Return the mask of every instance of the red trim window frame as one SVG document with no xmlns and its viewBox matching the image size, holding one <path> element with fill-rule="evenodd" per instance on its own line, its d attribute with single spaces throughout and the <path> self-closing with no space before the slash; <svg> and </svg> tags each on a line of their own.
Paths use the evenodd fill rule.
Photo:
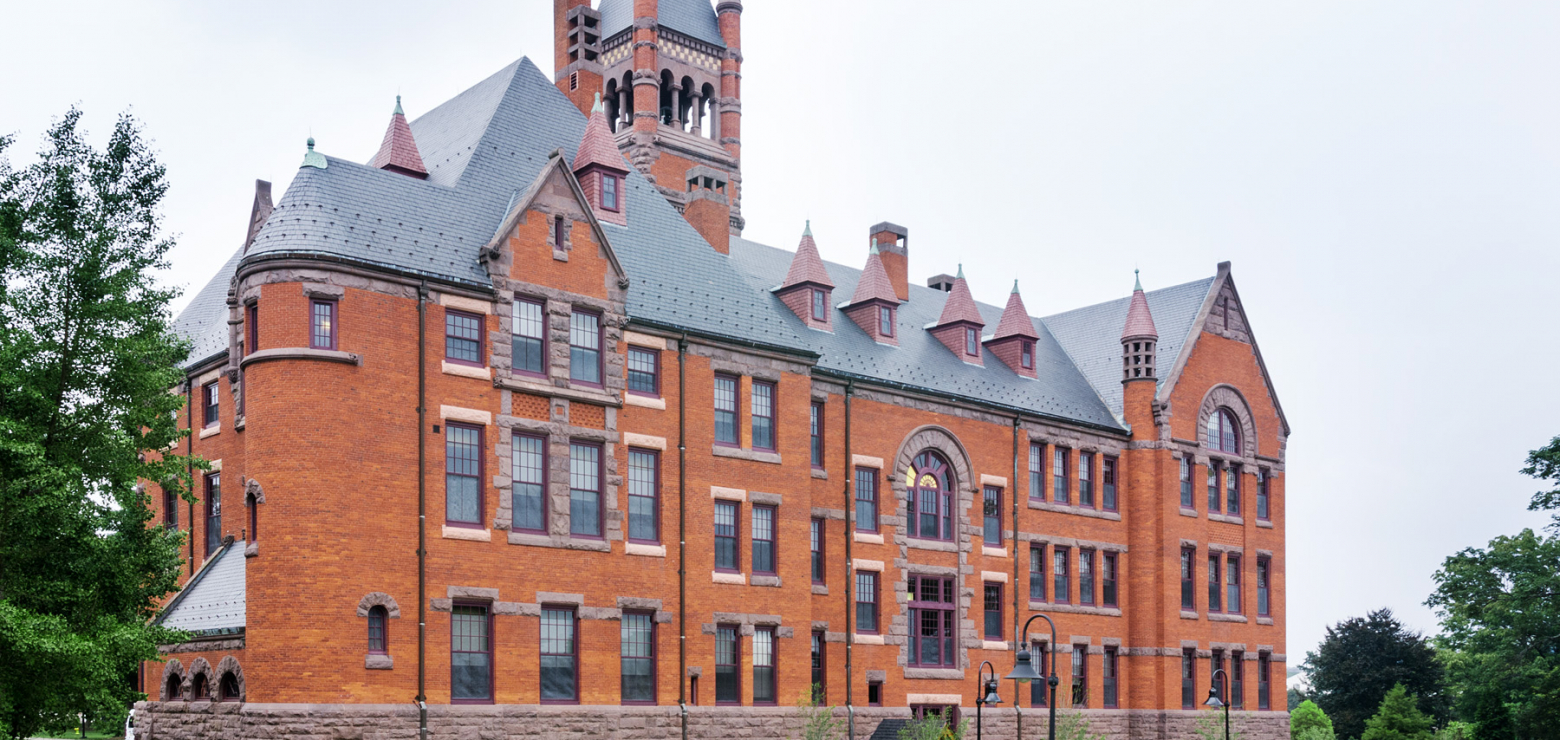
<svg viewBox="0 0 1560 740">
<path fill-rule="evenodd" d="M 336 350 L 338 345 L 338 304 L 336 300 L 320 299 L 310 299 L 310 347 L 315 349 Z"/>
<path fill-rule="evenodd" d="M 1052 659 L 1048 643 L 1042 640 L 1031 641 L 1030 647 L 1037 670 L 1041 676 L 1046 677 L 1050 675 L 1050 664 Z M 1043 708 L 1049 706 L 1049 698 L 1050 688 L 1047 681 L 1043 680 L 1030 681 L 1030 702 L 1032 708 L 1036 707 Z"/>
<path fill-rule="evenodd" d="M 867 688 L 867 694 L 868 706 L 882 706 L 883 702 L 882 698 L 883 694 L 883 681 L 872 680 L 874 681 L 868 681 Z"/>
<path fill-rule="evenodd" d="M 220 472 L 213 472 L 203 476 L 205 497 L 205 555 L 208 557 L 221 547 L 222 537 L 222 510 Z"/>
<path fill-rule="evenodd" d="M 1231 652 L 1230 673 L 1230 704 L 1233 709 L 1244 709 L 1244 651 L 1236 650 Z"/>
<path fill-rule="evenodd" d="M 1116 512 L 1120 506 L 1117 496 L 1117 480 L 1119 459 L 1113 456 L 1102 456 L 1101 463 L 1101 502 L 1103 511 Z"/>
<path fill-rule="evenodd" d="M 1053 587 L 1053 603 L 1062 604 L 1071 604 L 1070 548 L 1061 546 L 1053 546 L 1052 559 Z"/>
<path fill-rule="evenodd" d="M 813 706 L 827 705 L 827 678 L 826 631 L 814 630 L 811 634 L 811 689 L 810 693 Z"/>
<path fill-rule="evenodd" d="M 1102 556 L 1101 580 L 1102 590 L 1101 606 L 1114 608 L 1119 606 L 1119 584 L 1118 553 L 1106 551 Z"/>
<path fill-rule="evenodd" d="M 485 367 L 484 359 L 484 336 L 485 322 L 484 315 L 451 309 L 445 309 L 445 361 L 454 364 L 475 367 Z M 475 360 L 463 356 L 474 354 Z"/>
<path fill-rule="evenodd" d="M 826 527 L 824 519 L 815 517 L 810 520 L 810 551 L 811 579 L 813 584 L 822 585 L 826 584 L 826 576 L 827 570 L 825 557 L 826 539 Z"/>
<path fill-rule="evenodd" d="M 176 493 L 170 490 L 163 489 L 163 524 L 166 529 L 178 530 L 178 503 L 180 499 Z"/>
<path fill-rule="evenodd" d="M 622 211 L 622 197 L 621 180 L 617 175 L 601 171 L 601 203 L 604 211 L 616 213 Z M 608 200 L 609 194 L 611 198 L 610 205 Z"/>
<path fill-rule="evenodd" d="M 1034 343 L 1027 340 L 1020 340 L 1021 366 L 1024 369 L 1033 369 L 1034 365 Z"/>
<path fill-rule="evenodd" d="M 1072 646 L 1071 663 L 1072 709 L 1087 709 L 1089 704 L 1087 658 L 1089 645 L 1084 644 L 1076 644 Z"/>
<path fill-rule="evenodd" d="M 1267 522 L 1271 520 L 1271 472 L 1265 468 L 1257 468 L 1256 516 L 1258 521 Z"/>
<path fill-rule="evenodd" d="M 1071 505 L 1071 497 L 1069 493 L 1068 476 L 1071 449 L 1058 446 L 1052 449 L 1052 491 L 1056 504 Z"/>
<path fill-rule="evenodd" d="M 1179 459 L 1180 495 L 1180 506 L 1185 509 L 1194 509 L 1195 503 L 1193 480 L 1193 462 L 1190 456 L 1184 456 Z"/>
<path fill-rule="evenodd" d="M 565 249 L 566 237 L 565 223 L 562 216 L 555 216 L 553 220 L 552 236 L 554 249 L 561 251 Z"/>
<path fill-rule="evenodd" d="M 739 625 L 733 624 L 717 624 L 716 631 L 715 672 L 716 674 L 715 705 L 741 705 L 741 654 Z M 724 692 L 728 698 L 722 698 Z"/>
<path fill-rule="evenodd" d="M 369 609 L 367 617 L 367 652 L 371 654 L 388 654 L 388 616 L 387 609 L 381 605 L 375 605 Z"/>
<path fill-rule="evenodd" d="M 812 468 L 816 470 L 824 470 L 824 441 L 825 407 L 823 402 L 813 401 L 810 407 L 810 456 Z"/>
<path fill-rule="evenodd" d="M 998 582 L 983 582 L 982 596 L 983 606 L 983 638 L 987 640 L 1000 641 L 1004 639 L 1002 626 L 1003 622 L 1003 613 L 1002 584 Z"/>
<path fill-rule="evenodd" d="M 1087 548 L 1080 548 L 1078 560 L 1079 600 L 1080 605 L 1089 606 L 1095 605 L 1096 599 L 1095 591 L 1096 579 L 1095 564 L 1096 566 L 1095 550 Z"/>
<path fill-rule="evenodd" d="M 1271 709 L 1270 693 L 1271 689 L 1271 657 L 1269 653 L 1259 653 L 1258 664 L 1258 710 L 1267 711 Z"/>
<path fill-rule="evenodd" d="M 1241 512 L 1241 502 L 1242 494 L 1241 487 L 1242 465 L 1232 463 L 1228 467 L 1225 475 L 1226 505 L 1225 512 L 1231 516 L 1239 516 Z"/>
<path fill-rule="evenodd" d="M 562 667 L 566 661 L 572 673 L 572 697 L 547 697 L 544 693 L 539 700 L 543 704 L 580 704 L 580 678 L 579 621 L 576 607 L 572 605 L 559 605 L 543 604 L 539 626 L 538 664 L 539 668 L 539 691 L 548 684 L 541 674 L 547 670 L 548 658 L 554 658 L 555 667 Z M 565 615 L 566 622 L 559 622 L 560 615 Z"/>
<path fill-rule="evenodd" d="M 637 610 L 624 610 L 620 628 L 620 700 L 623 705 L 654 705 L 658 703 L 656 632 L 653 611 Z M 630 666 L 636 667 L 645 666 L 648 679 L 648 686 L 629 687 Z M 648 689 L 648 699 L 630 699 L 630 691 Z"/>
<path fill-rule="evenodd" d="M 964 352 L 965 356 L 976 357 L 980 355 L 980 334 L 979 330 L 973 327 L 966 326 L 964 333 L 965 343 Z"/>
<path fill-rule="evenodd" d="M 543 300 L 520 296 L 516 296 L 511 307 L 511 373 L 533 377 L 546 377 L 548 370 L 548 339 L 546 306 Z M 532 358 L 535 362 L 535 369 L 526 366 Z"/>
<path fill-rule="evenodd" d="M 810 305 L 810 315 L 812 320 L 822 322 L 827 320 L 827 295 L 824 290 L 817 288 L 811 288 L 809 297 Z"/>
<path fill-rule="evenodd" d="M 637 396 L 656 398 L 661 397 L 660 377 L 660 352 L 652 349 L 634 346 L 629 346 L 627 356 L 627 392 Z M 644 380 L 647 375 L 649 380 L 649 388 L 644 387 Z"/>
<path fill-rule="evenodd" d="M 571 439 L 569 456 L 570 466 L 569 482 L 570 490 L 570 536 L 585 539 L 604 539 L 605 535 L 604 448 L 601 443 L 588 440 Z M 588 498 L 575 494 L 587 494 L 594 497 L 594 531 L 581 529 L 577 526 L 580 520 L 590 518 L 577 516 L 589 502 Z M 594 452 L 594 465 L 583 458 L 576 459 L 576 450 Z"/>
<path fill-rule="evenodd" d="M 908 666 L 941 668 L 957 666 L 958 601 L 953 578 L 942 576 L 911 575 L 909 583 L 910 647 Z M 937 662 L 925 662 L 927 640 L 936 640 Z"/>
<path fill-rule="evenodd" d="M 1181 672 L 1182 682 L 1182 709 L 1196 709 L 1196 650 L 1192 648 L 1183 648 Z"/>
<path fill-rule="evenodd" d="M 881 611 L 879 607 L 879 589 L 881 584 L 880 571 L 857 570 L 855 574 L 855 587 L 853 596 L 855 612 L 854 630 L 859 634 L 879 634 L 881 627 Z M 870 621 L 870 627 L 862 626 Z M 871 617 L 869 620 L 862 617 Z"/>
<path fill-rule="evenodd" d="M 1207 612 L 1212 613 L 1223 613 L 1223 587 L 1221 554 L 1217 552 L 1210 552 L 1208 556 L 1208 597 Z"/>
<path fill-rule="evenodd" d="M 751 505 L 750 556 L 754 575 L 775 575 L 778 571 L 778 516 L 777 507 L 770 505 Z"/>
<path fill-rule="evenodd" d="M 894 307 L 878 305 L 878 325 L 879 333 L 885 337 L 895 337 Z"/>
<path fill-rule="evenodd" d="M 1118 649 L 1113 646 L 1105 646 L 1103 653 L 1102 668 L 1103 690 L 1102 704 L 1104 708 L 1110 709 L 1119 708 L 1119 674 Z"/>
<path fill-rule="evenodd" d="M 759 626 L 754 628 L 753 643 L 753 706 L 774 706 L 778 704 L 779 691 L 778 682 L 778 648 L 776 629 L 772 626 Z M 761 684 L 767 684 L 768 697 L 760 697 Z M 767 670 L 767 678 L 763 673 Z"/>
<path fill-rule="evenodd" d="M 1044 463 L 1044 444 L 1036 442 L 1030 442 L 1028 463 L 1029 481 L 1029 495 L 1032 500 L 1044 502 L 1045 498 L 1045 483 L 1046 473 Z"/>
<path fill-rule="evenodd" d="M 493 648 L 494 643 L 493 632 L 494 621 L 490 604 L 486 602 L 457 601 L 452 604 L 451 621 L 451 679 L 451 704 L 494 704 L 494 688 L 496 669 L 496 652 Z M 455 654 L 486 655 L 487 673 L 486 697 L 454 697 L 456 683 L 455 672 L 456 667 Z M 458 626 L 463 623 L 473 627 L 480 623 L 482 631 L 480 637 L 469 634 L 462 634 Z M 464 610 L 480 610 L 480 615 Z M 474 639 L 480 639 L 481 643 L 470 642 Z M 462 643 L 462 637 L 468 641 Z"/>
<path fill-rule="evenodd" d="M 857 532 L 876 533 L 880 528 L 879 513 L 878 486 L 880 471 L 876 469 L 857 466 L 855 470 L 855 528 Z"/>
<path fill-rule="evenodd" d="M 735 501 L 715 500 L 713 507 L 713 534 L 714 544 L 713 571 L 735 573 L 741 572 L 740 521 L 740 505 Z M 729 545 L 730 564 L 725 565 L 721 564 L 723 544 Z"/>
<path fill-rule="evenodd" d="M 1240 428 L 1235 416 L 1231 410 L 1226 407 L 1220 407 L 1208 418 L 1207 427 L 1208 446 L 1216 451 L 1240 455 Z"/>
<path fill-rule="evenodd" d="M 1241 577 L 1242 558 L 1239 554 L 1227 553 L 1225 557 L 1225 609 L 1228 614 L 1243 614 L 1243 605 L 1241 595 L 1242 582 Z"/>
<path fill-rule="evenodd" d="M 982 534 L 984 546 L 1000 547 L 1003 543 L 1002 496 L 1002 489 L 995 486 L 984 486 L 982 492 L 983 522 Z"/>
<path fill-rule="evenodd" d="M 1210 514 L 1222 513 L 1223 482 L 1222 477 L 1223 472 L 1217 459 L 1210 459 L 1206 466 L 1207 476 L 1208 510 Z"/>
<path fill-rule="evenodd" d="M 916 538 L 941 541 L 956 541 L 955 519 L 953 515 L 956 483 L 951 465 L 939 454 L 928 449 L 917 455 L 911 463 L 916 484 L 908 490 L 908 535 Z M 928 488 L 921 484 L 929 477 L 934 479 L 934 487 Z M 929 500 L 935 508 L 933 512 L 924 511 Z M 927 534 L 929 522 L 932 526 L 933 534 Z"/>
<path fill-rule="evenodd" d="M 1191 547 L 1182 547 L 1181 552 L 1180 574 L 1181 578 L 1181 611 L 1192 612 L 1196 611 L 1195 594 L 1196 549 Z"/>
<path fill-rule="evenodd" d="M 485 499 L 483 482 L 485 465 L 484 444 L 484 428 L 477 425 L 446 421 L 445 426 L 446 443 L 445 448 L 446 478 L 445 484 L 446 506 L 445 524 L 450 526 L 483 529 L 485 520 Z M 452 488 L 454 483 L 460 483 L 462 488 L 469 486 L 476 502 L 476 517 L 471 520 L 452 517 Z M 474 442 L 467 441 L 466 433 L 474 435 Z M 465 496 L 468 491 L 460 491 L 459 495 Z M 456 439 L 458 431 L 461 439 Z"/>
<path fill-rule="evenodd" d="M 604 341 L 602 315 L 598 312 L 575 307 L 571 312 L 569 336 L 570 356 L 570 382 L 594 388 L 604 387 Z M 587 376 L 576 375 L 578 370 L 587 369 L 594 373 L 594 380 Z"/>
<path fill-rule="evenodd" d="M 1045 544 L 1031 542 L 1029 550 L 1029 577 L 1030 581 L 1029 600 L 1041 602 L 1046 601 L 1047 581 L 1049 574 L 1045 567 Z"/>
<path fill-rule="evenodd" d="M 1259 555 L 1257 559 L 1257 616 L 1266 617 L 1271 616 L 1271 558 Z"/>
<path fill-rule="evenodd" d="M 245 355 L 252 354 L 259 350 L 259 330 L 258 301 L 252 301 L 246 306 L 245 319 L 246 348 Z"/>
<path fill-rule="evenodd" d="M 540 533 L 547 533 L 550 507 L 547 485 L 548 457 L 548 438 L 543 435 L 514 432 L 511 441 L 511 526 L 514 531 Z M 522 502 L 535 496 L 535 506 L 522 507 Z"/>
<path fill-rule="evenodd" d="M 1093 471 L 1095 456 L 1094 452 L 1080 451 L 1078 457 L 1077 475 L 1078 481 L 1078 506 L 1086 508 L 1095 508 L 1094 485 L 1094 476 Z"/>
<path fill-rule="evenodd" d="M 203 422 L 204 429 L 216 426 L 220 423 L 220 379 L 211 381 L 202 386 Z"/>
<path fill-rule="evenodd" d="M 245 504 L 248 516 L 249 524 L 247 541 L 253 543 L 258 541 L 258 507 L 256 498 L 254 494 L 248 494 L 245 500 Z"/>
<path fill-rule="evenodd" d="M 778 386 L 775 382 L 753 379 L 750 384 L 751 443 L 754 450 L 773 452 L 778 449 L 778 427 L 777 420 L 778 398 Z M 764 435 L 768 439 L 760 439 Z"/>
<path fill-rule="evenodd" d="M 660 490 L 660 452 L 651 449 L 629 448 L 627 490 L 627 540 L 631 542 L 656 545 L 661 543 Z M 645 531 L 647 515 L 649 531 Z"/>
<path fill-rule="evenodd" d="M 740 411 L 739 393 L 741 384 L 738 376 L 724 373 L 715 373 L 713 384 L 713 404 L 714 444 L 727 447 L 739 447 L 741 438 Z M 722 435 L 723 416 L 729 425 L 729 435 Z"/>
</svg>

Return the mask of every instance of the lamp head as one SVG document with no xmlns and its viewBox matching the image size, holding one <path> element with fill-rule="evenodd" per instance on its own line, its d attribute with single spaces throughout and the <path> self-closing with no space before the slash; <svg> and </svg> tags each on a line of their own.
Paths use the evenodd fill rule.
<svg viewBox="0 0 1560 740">
<path fill-rule="evenodd" d="M 1222 708 L 1224 703 L 1219 696 L 1218 688 L 1216 686 L 1210 688 L 1209 695 L 1203 705 L 1214 708 Z"/>
<path fill-rule="evenodd" d="M 989 705 L 996 704 L 1000 704 L 1001 700 L 997 690 L 998 688 L 998 682 L 993 678 L 986 683 L 986 694 L 982 703 Z"/>
<path fill-rule="evenodd" d="M 1023 683 L 1042 678 L 1039 674 L 1033 669 L 1031 652 L 1026 648 L 1020 650 L 1015 657 L 1015 664 L 1013 669 L 1005 678 Z"/>
</svg>

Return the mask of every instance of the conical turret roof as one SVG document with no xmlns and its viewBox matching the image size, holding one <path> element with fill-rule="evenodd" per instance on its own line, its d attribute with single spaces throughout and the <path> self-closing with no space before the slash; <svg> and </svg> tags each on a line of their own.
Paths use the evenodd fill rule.
<svg viewBox="0 0 1560 740">
<path fill-rule="evenodd" d="M 575 173 L 591 165 L 596 165 L 622 173 L 628 173 L 628 166 L 616 144 L 615 140 L 606 120 L 600 95 L 598 92 L 575 158 L 571 167 Z"/>
<path fill-rule="evenodd" d="M 1157 331 L 1139 278 L 1135 286 L 1122 336 L 1123 340 L 1138 338 L 1158 338 Z"/>
<path fill-rule="evenodd" d="M 953 285 L 936 326 L 944 326 L 958 322 L 968 322 L 984 327 L 984 321 L 977 308 L 963 274 L 961 264 Z"/>
<path fill-rule="evenodd" d="M 1013 336 L 1020 336 L 1032 339 L 1038 339 L 1038 334 L 1035 330 L 1031 319 L 1024 304 L 1018 289 L 1017 281 L 1015 280 L 1013 288 L 993 338 L 998 339 Z"/>
<path fill-rule="evenodd" d="M 868 259 L 856 287 L 851 303 L 856 304 L 875 299 L 887 301 L 898 305 L 899 300 L 882 262 L 878 248 L 874 245 L 870 250 Z"/>
<path fill-rule="evenodd" d="M 804 283 L 810 283 L 825 287 L 833 288 L 834 286 L 828 275 L 820 256 L 810 228 L 810 220 L 804 231 L 782 287 L 788 287 Z"/>
<path fill-rule="evenodd" d="M 397 95 L 395 108 L 380 148 L 371 163 L 372 168 L 387 169 L 420 178 L 426 178 L 428 174 L 401 106 L 401 97 Z"/>
</svg>

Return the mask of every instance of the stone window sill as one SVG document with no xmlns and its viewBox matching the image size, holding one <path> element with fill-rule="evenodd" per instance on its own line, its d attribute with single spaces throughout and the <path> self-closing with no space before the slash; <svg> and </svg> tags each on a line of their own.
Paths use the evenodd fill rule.
<svg viewBox="0 0 1560 740">
<path fill-rule="evenodd" d="M 810 588 L 813 595 L 828 595 L 829 591 L 827 585 L 815 584 Z"/>
<path fill-rule="evenodd" d="M 486 542 L 491 541 L 491 531 L 485 528 L 478 528 L 458 527 L 443 525 L 441 533 L 443 538 L 448 539 Z"/>
<path fill-rule="evenodd" d="M 1266 520 L 1260 520 L 1260 519 L 1256 521 L 1256 527 L 1261 528 L 1273 529 L 1274 525 L 1272 521 Z"/>
<path fill-rule="evenodd" d="M 1077 506 L 1056 504 L 1048 502 L 1042 502 L 1031 499 L 1027 501 L 1029 508 L 1063 514 L 1068 514 L 1086 517 L 1117 521 L 1121 520 L 1120 512 L 1110 512 Z"/>
<path fill-rule="evenodd" d="M 634 543 L 625 543 L 625 553 L 629 555 L 666 558 L 666 549 L 664 545 L 653 545 Z"/>
<path fill-rule="evenodd" d="M 855 633 L 853 642 L 856 644 L 875 645 L 884 645 L 885 641 L 882 635 Z"/>
<path fill-rule="evenodd" d="M 907 679 L 964 679 L 964 671 L 956 668 L 935 668 L 905 667 L 903 676 Z"/>
<path fill-rule="evenodd" d="M 1274 624 L 1274 620 L 1269 617 L 1256 617 L 1256 624 L 1261 625 L 1270 626 Z"/>
<path fill-rule="evenodd" d="M 1196 518 L 1198 514 L 1196 510 L 1191 508 L 1186 508 L 1184 507 L 1179 509 L 1180 515 L 1188 517 Z"/>
<path fill-rule="evenodd" d="M 633 406 L 659 410 L 665 410 L 666 406 L 666 402 L 664 398 L 657 398 L 638 395 L 629 393 L 624 395 L 624 404 L 628 406 Z"/>
<path fill-rule="evenodd" d="M 948 552 L 955 552 L 959 549 L 955 542 L 936 540 L 929 540 L 912 537 L 907 537 L 905 541 L 908 546 L 912 548 Z"/>
<path fill-rule="evenodd" d="M 550 535 L 531 532 L 527 533 L 519 533 L 511 531 L 507 533 L 507 544 L 515 545 L 604 552 L 610 552 L 610 543 L 604 540 L 592 539 L 576 539 L 565 536 L 554 537 Z"/>
<path fill-rule="evenodd" d="M 1057 613 L 1067 613 L 1119 617 L 1123 614 L 1119 608 L 1109 607 L 1085 606 L 1069 604 L 1058 604 L 1030 601 L 1030 607 L 1031 611 L 1045 611 Z"/>
<path fill-rule="evenodd" d="M 221 427 L 219 423 L 202 429 L 199 433 L 198 438 L 203 439 L 216 435 L 221 432 Z"/>
<path fill-rule="evenodd" d="M 778 453 L 757 451 L 748 449 L 716 445 L 712 445 L 712 454 L 716 456 L 778 465 L 782 463 L 782 458 Z"/>
<path fill-rule="evenodd" d="M 492 376 L 491 368 L 485 367 L 477 367 L 442 361 L 441 366 L 442 373 L 448 375 L 486 380 L 491 380 Z"/>
<path fill-rule="evenodd" d="M 754 575 L 751 580 L 751 585 L 757 587 L 771 587 L 778 588 L 782 585 L 781 580 L 778 576 L 768 575 Z"/>
<path fill-rule="evenodd" d="M 885 540 L 881 533 L 853 532 L 853 542 L 867 544 L 884 544 Z"/>
<path fill-rule="evenodd" d="M 982 546 L 982 554 L 987 557 L 1004 558 L 1009 557 L 1006 548 L 997 548 Z"/>
<path fill-rule="evenodd" d="M 497 377 L 494 381 L 494 386 L 503 389 L 522 392 L 550 398 L 554 397 L 617 408 L 621 408 L 625 403 L 619 397 L 603 389 L 571 386 L 563 387 L 553 385 L 549 379 L 534 379 L 510 375 Z"/>
<path fill-rule="evenodd" d="M 1247 617 L 1243 615 L 1237 615 L 1212 613 L 1208 615 L 1209 621 L 1243 623 L 1248 623 Z"/>
<path fill-rule="evenodd" d="M 712 572 L 712 582 L 721 584 L 742 585 L 746 585 L 746 575 L 742 573 L 734 573 Z"/>
<path fill-rule="evenodd" d="M 829 478 L 828 472 L 825 470 L 815 468 L 811 470 L 811 476 L 816 479 L 825 480 Z"/>
<path fill-rule="evenodd" d="M 987 650 L 1008 651 L 1010 648 L 1009 643 L 1005 641 L 999 641 L 983 640 L 980 645 L 980 649 Z"/>
<path fill-rule="evenodd" d="M 393 668 L 393 657 L 386 654 L 367 654 L 365 660 L 365 668 L 371 670 L 389 670 Z"/>
<path fill-rule="evenodd" d="M 1196 612 L 1188 611 L 1180 611 L 1180 618 L 1186 620 L 1198 620 L 1199 616 Z"/>
<path fill-rule="evenodd" d="M 1219 514 L 1211 513 L 1207 516 L 1209 521 L 1228 523 L 1238 525 L 1243 525 L 1243 518 L 1238 516 L 1230 516 Z"/>
</svg>

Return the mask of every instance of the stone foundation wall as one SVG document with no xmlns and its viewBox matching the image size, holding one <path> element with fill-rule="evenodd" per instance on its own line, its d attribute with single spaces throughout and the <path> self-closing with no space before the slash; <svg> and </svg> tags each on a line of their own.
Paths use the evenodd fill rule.
<svg viewBox="0 0 1560 740">
<path fill-rule="evenodd" d="M 326 705 L 175 701 L 136 704 L 137 737 L 146 740 L 417 740 L 418 714 L 415 705 Z M 457 740 L 508 740 L 512 738 L 545 738 L 561 740 L 659 740 L 682 737 L 678 707 L 562 706 L 512 705 L 457 706 L 429 706 L 430 737 Z M 695 740 L 738 739 L 786 739 L 800 737 L 800 720 L 794 707 L 689 707 L 689 737 Z M 1086 710 L 1075 712 L 1089 723 L 1091 731 L 1112 740 L 1178 740 L 1196 738 L 1198 722 L 1221 719 L 1213 712 L 1130 710 Z M 1247 740 L 1288 740 L 1289 724 L 1287 712 L 1232 713 L 1232 727 Z M 908 709 L 871 707 L 856 710 L 856 739 L 867 740 L 883 719 L 908 717 Z M 983 713 L 983 730 L 994 738 L 1016 737 L 1015 714 L 1011 708 L 998 708 Z M 1024 737 L 1044 737 L 1048 723 L 1045 710 L 1027 709 L 1023 713 Z M 975 708 L 963 708 L 960 715 L 969 718 L 974 731 Z"/>
</svg>

